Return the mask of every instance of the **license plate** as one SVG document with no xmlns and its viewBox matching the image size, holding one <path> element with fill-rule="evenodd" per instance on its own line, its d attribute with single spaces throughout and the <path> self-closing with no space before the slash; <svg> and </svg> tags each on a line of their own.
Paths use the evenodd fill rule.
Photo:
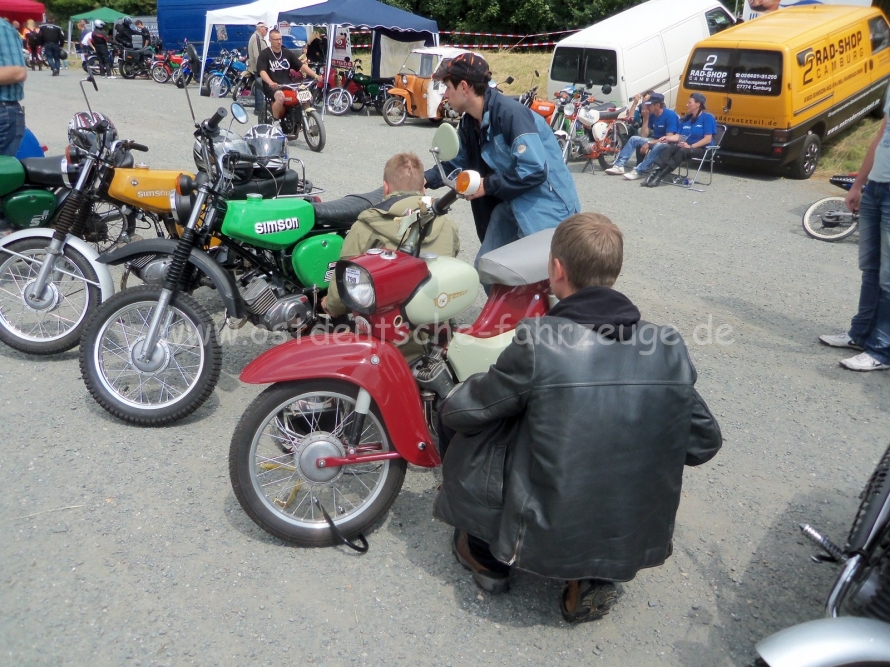
<svg viewBox="0 0 890 667">
<path fill-rule="evenodd" d="M 312 98 L 310 91 L 306 90 L 300 90 L 297 95 L 298 101 L 302 104 L 311 102 Z"/>
</svg>

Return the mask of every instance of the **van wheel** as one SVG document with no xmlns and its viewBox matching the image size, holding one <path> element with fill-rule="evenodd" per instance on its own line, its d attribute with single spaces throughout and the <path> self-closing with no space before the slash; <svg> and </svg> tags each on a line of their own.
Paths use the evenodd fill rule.
<svg viewBox="0 0 890 667">
<path fill-rule="evenodd" d="M 808 134 L 804 141 L 801 152 L 796 161 L 791 168 L 791 177 L 798 179 L 808 179 L 815 171 L 821 152 L 821 142 L 817 134 Z"/>
</svg>

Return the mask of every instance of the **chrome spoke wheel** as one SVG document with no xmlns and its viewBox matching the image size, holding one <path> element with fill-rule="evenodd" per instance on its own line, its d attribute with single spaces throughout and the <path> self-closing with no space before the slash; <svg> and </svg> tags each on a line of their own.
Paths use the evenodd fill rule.
<svg viewBox="0 0 890 667">
<path fill-rule="evenodd" d="M 365 417 L 360 439 L 354 452 L 356 462 L 343 465 L 325 464 L 325 458 L 350 456 L 349 437 L 354 424 L 357 388 L 344 382 L 318 380 L 273 386 L 260 395 L 248 409 L 238 424 L 230 447 L 230 474 L 235 492 L 242 506 L 255 522 L 270 533 L 288 541 L 309 546 L 318 546 L 335 543 L 330 528 L 315 501 L 325 508 L 336 526 L 347 536 L 353 536 L 374 524 L 389 508 L 400 490 L 407 465 L 401 457 L 362 462 L 362 457 L 390 452 L 394 449 L 377 410 L 372 408 Z"/>
<path fill-rule="evenodd" d="M 68 337 L 74 336 L 85 319 L 98 291 L 86 281 L 95 281 L 96 277 L 86 261 L 66 248 L 63 255 L 57 258 L 53 273 L 40 294 L 36 293 L 35 285 L 50 239 L 29 239 L 14 244 L 9 248 L 20 256 L 0 252 L 0 324 L 5 342 L 26 352 L 39 353 L 44 350 L 25 347 L 29 344 L 55 344 Z M 44 352 L 62 351 L 54 347 Z M 76 342 L 76 337 L 73 343 L 63 349 L 70 349 Z M 23 347 L 16 346 L 15 341 L 23 343 Z"/>
</svg>

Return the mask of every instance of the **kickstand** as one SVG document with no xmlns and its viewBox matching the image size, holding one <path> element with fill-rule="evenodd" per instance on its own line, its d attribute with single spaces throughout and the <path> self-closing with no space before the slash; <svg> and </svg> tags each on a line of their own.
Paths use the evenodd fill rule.
<svg viewBox="0 0 890 667">
<path fill-rule="evenodd" d="M 361 554 L 367 553 L 369 547 L 368 542 L 362 533 L 358 534 L 357 538 L 363 545 L 358 545 L 351 542 L 340 532 L 327 512 L 318 499 L 313 496 L 312 501 L 321 511 L 325 520 L 326 520 L 337 539 L 345 545 Z"/>
<path fill-rule="evenodd" d="M 596 171 L 596 167 L 592 159 L 587 159 L 584 167 L 582 170 L 582 174 L 585 173 L 588 167 L 591 167 L 592 172 L 591 170 L 592 175 L 595 175 Z"/>
</svg>

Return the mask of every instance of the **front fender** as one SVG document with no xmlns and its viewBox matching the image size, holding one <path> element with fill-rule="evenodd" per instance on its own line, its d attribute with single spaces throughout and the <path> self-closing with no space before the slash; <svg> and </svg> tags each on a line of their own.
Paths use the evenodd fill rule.
<svg viewBox="0 0 890 667">
<path fill-rule="evenodd" d="M 425 421 L 416 382 L 402 354 L 391 344 L 366 336 L 350 334 L 320 334 L 288 341 L 264 353 L 245 367 L 240 376 L 241 381 L 250 384 L 260 384 L 324 378 L 343 380 L 359 386 L 370 393 L 379 410 L 396 450 L 410 463 L 425 467 L 435 467 L 441 463 Z"/>
<path fill-rule="evenodd" d="M 83 255 L 90 263 L 98 277 L 101 294 L 101 301 L 104 302 L 114 294 L 115 290 L 112 277 L 108 268 L 101 261 L 98 252 L 83 239 L 69 234 L 64 242 Z M 4 237 L 0 241 L 0 248 L 20 240 L 30 238 L 51 238 L 56 230 L 52 228 L 46 227 L 42 228 L 32 228 L 20 230 Z"/>
<path fill-rule="evenodd" d="M 890 663 L 890 624 L 871 619 L 852 617 L 838 617 L 811 621 L 782 630 L 757 644 L 756 649 L 764 661 L 771 667 L 838 667 L 842 665 L 865 663 Z"/>
<path fill-rule="evenodd" d="M 400 88 L 392 88 L 387 91 L 387 96 L 392 96 L 399 97 L 405 100 L 410 109 L 410 95 L 407 90 Z"/>
<path fill-rule="evenodd" d="M 240 318 L 245 316 L 245 311 L 233 276 L 216 262 L 202 250 L 193 248 L 189 257 L 189 263 L 196 267 L 208 277 L 218 292 L 230 316 Z M 142 255 L 173 255 L 180 241 L 173 239 L 163 239 L 157 238 L 137 241 L 100 256 L 98 261 L 105 264 L 118 265 Z"/>
</svg>

